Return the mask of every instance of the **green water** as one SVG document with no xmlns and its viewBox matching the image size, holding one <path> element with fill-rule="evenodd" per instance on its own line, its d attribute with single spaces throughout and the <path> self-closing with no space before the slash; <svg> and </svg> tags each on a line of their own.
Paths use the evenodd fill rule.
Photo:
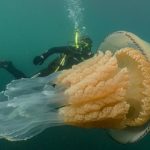
<svg viewBox="0 0 150 150">
<path fill-rule="evenodd" d="M 51 59 L 50 57 L 42 66 L 33 66 L 32 61 L 33 57 L 43 52 L 51 47 L 60 45 L 60 46 L 68 44 L 73 38 L 74 25 L 69 19 L 64 0 L 0 0 L 0 60 L 12 60 L 15 66 L 30 76 L 46 66 Z M 114 31 L 121 30 L 125 30 L 130 31 L 138 35 L 144 39 L 150 42 L 150 21 L 149 17 L 150 13 L 150 1 L 148 0 L 81 0 L 84 9 L 82 22 L 86 28 L 86 32 L 94 41 L 93 50 L 95 50 L 106 35 Z M 150 145 L 150 136 L 146 136 L 143 140 L 137 143 L 124 145 L 119 144 L 110 139 L 105 133 L 104 131 L 93 129 L 84 129 L 68 127 L 55 127 L 49 129 L 30 140 L 21 142 L 10 142 L 3 140 L 0 141 L 0 150 L 51 150 L 92 150 L 103 150 L 116 149 L 129 150 L 134 149 L 138 150 L 143 149 L 149 149 Z M 4 70 L 0 69 L 0 87 L 1 89 L 14 78 Z"/>
</svg>

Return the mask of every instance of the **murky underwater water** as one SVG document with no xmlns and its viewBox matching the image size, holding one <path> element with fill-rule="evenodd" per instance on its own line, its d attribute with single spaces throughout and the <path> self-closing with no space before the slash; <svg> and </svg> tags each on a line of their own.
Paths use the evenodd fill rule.
<svg viewBox="0 0 150 150">
<path fill-rule="evenodd" d="M 16 67 L 23 71 L 28 76 L 32 76 L 32 75 L 48 65 L 52 58 L 50 58 L 41 66 L 34 66 L 32 62 L 33 58 L 50 48 L 54 46 L 59 46 L 66 45 L 74 40 L 74 30 L 78 27 L 83 30 L 84 28 L 84 33 L 90 36 L 93 40 L 93 52 L 97 48 L 102 40 L 111 32 L 120 30 L 124 30 L 132 32 L 138 35 L 147 41 L 150 41 L 150 29 L 149 31 L 150 23 L 149 17 L 150 11 L 149 7 L 150 3 L 149 0 L 128 0 L 124 1 L 116 0 L 75 0 L 71 0 L 75 3 L 68 3 L 68 0 L 12 0 L 0 0 L 0 60 L 12 60 Z M 29 140 L 20 142 L 9 142 L 5 140 L 0 140 L 0 150 L 28 150 L 32 149 L 41 150 L 46 150 L 51 149 L 55 150 L 60 149 L 77 150 L 84 149 L 89 150 L 93 149 L 96 150 L 103 149 L 101 150 L 114 149 L 130 150 L 134 148 L 138 150 L 143 149 L 148 149 L 150 146 L 149 142 L 150 136 L 146 136 L 143 140 L 133 144 L 122 145 L 117 143 L 110 139 L 104 131 L 97 129 L 84 129 L 65 126 L 63 127 L 55 127 L 48 129 L 39 135 Z M 5 85 L 14 79 L 8 72 L 0 68 L 0 90 L 4 89 Z M 75 10 L 79 13 L 79 17 L 73 18 L 78 14 L 72 14 Z M 76 2 L 80 2 L 78 6 L 75 8 Z M 67 11 L 69 7 L 73 12 Z"/>
</svg>

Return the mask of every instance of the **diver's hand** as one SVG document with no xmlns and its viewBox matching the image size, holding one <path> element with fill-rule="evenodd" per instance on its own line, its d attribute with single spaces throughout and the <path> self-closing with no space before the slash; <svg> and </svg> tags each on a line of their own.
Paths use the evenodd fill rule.
<svg viewBox="0 0 150 150">
<path fill-rule="evenodd" d="M 33 60 L 34 65 L 42 65 L 43 64 L 45 59 L 44 58 L 42 55 L 40 56 L 36 56 Z"/>
</svg>

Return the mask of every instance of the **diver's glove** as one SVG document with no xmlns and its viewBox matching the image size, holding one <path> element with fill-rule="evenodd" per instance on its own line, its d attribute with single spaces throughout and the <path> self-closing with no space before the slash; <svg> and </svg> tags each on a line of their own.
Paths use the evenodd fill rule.
<svg viewBox="0 0 150 150">
<path fill-rule="evenodd" d="M 43 55 L 39 56 L 36 56 L 33 60 L 34 65 L 42 65 L 43 64 L 45 59 Z"/>
</svg>

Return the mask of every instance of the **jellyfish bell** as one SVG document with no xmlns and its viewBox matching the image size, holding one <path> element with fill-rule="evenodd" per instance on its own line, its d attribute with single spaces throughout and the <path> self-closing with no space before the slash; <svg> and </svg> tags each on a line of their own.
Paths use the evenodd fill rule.
<svg viewBox="0 0 150 150">
<path fill-rule="evenodd" d="M 123 48 L 129 47 L 139 50 L 145 57 L 150 58 L 150 43 L 146 41 L 145 41 L 136 35 L 130 32 L 126 31 L 117 31 L 115 32 L 114 32 L 106 37 L 104 40 L 100 45 L 98 49 L 102 51 L 111 50 L 111 52 L 115 52 L 115 51 L 120 49 Z"/>
<path fill-rule="evenodd" d="M 122 143 L 133 142 L 145 136 L 149 130 L 150 110 L 150 63 L 140 50 L 131 47 L 115 50 L 115 52 L 109 51 L 102 52 L 97 54 L 93 57 L 79 64 L 74 66 L 70 69 L 54 73 L 46 77 L 29 78 L 16 80 L 7 85 L 6 90 L 0 93 L 0 138 L 4 138 L 13 141 L 25 140 L 31 138 L 46 129 L 53 126 L 70 125 L 87 128 L 100 128 L 107 129 L 109 133 L 113 138 Z"/>
<path fill-rule="evenodd" d="M 141 126 L 135 127 L 128 127 L 124 129 L 120 130 L 109 129 L 107 132 L 110 137 L 114 140 L 120 143 L 124 144 L 128 143 L 132 143 L 136 142 L 140 140 L 150 132 L 150 120 L 149 122 Z"/>
</svg>

